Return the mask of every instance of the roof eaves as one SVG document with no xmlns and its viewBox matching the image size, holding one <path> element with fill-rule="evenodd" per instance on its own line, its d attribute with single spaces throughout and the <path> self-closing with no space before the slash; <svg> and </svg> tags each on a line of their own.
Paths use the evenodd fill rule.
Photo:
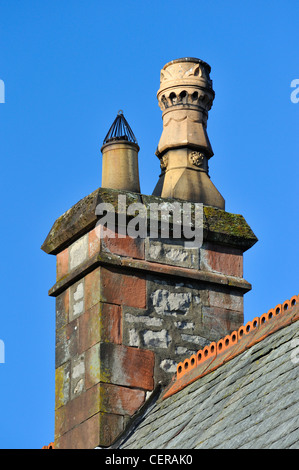
<svg viewBox="0 0 299 470">
<path fill-rule="evenodd" d="M 162 398 L 165 399 L 181 390 L 190 384 L 224 364 L 278 330 L 298 320 L 299 320 L 299 295 L 294 295 L 291 299 L 284 302 L 260 316 L 255 318 L 239 328 L 238 331 L 235 331 L 221 339 L 217 343 L 213 342 L 198 352 L 177 365 L 177 372 L 172 381 L 165 391 Z"/>
</svg>

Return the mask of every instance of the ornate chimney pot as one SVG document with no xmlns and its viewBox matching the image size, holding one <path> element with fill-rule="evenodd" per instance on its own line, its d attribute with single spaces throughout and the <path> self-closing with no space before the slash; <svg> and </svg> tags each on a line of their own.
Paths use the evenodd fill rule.
<svg viewBox="0 0 299 470">
<path fill-rule="evenodd" d="M 199 59 L 193 58 L 182 58 L 167 63 L 161 71 L 160 80 L 160 88 L 157 94 L 159 105 L 162 111 L 163 131 L 157 149 L 156 154 L 160 160 L 162 173 L 153 194 L 165 197 L 178 198 L 201 203 L 224 209 L 225 201 L 211 181 L 208 174 L 208 161 L 214 154 L 207 133 L 207 126 L 208 112 L 212 106 L 215 95 L 212 86 L 212 81 L 209 76 L 211 69 L 207 63 Z"/>
</svg>

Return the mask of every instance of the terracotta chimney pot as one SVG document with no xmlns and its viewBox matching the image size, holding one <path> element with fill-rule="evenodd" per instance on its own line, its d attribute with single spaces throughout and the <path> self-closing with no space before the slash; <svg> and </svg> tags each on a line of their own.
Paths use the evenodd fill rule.
<svg viewBox="0 0 299 470">
<path fill-rule="evenodd" d="M 157 94 L 159 105 L 162 110 L 163 130 L 156 153 L 160 161 L 162 173 L 153 194 L 158 196 L 183 199 L 188 201 L 197 202 L 223 209 L 225 208 L 225 201 L 211 181 L 208 172 L 208 161 L 214 154 L 207 133 L 207 126 L 208 112 L 212 106 L 215 94 L 212 87 L 212 82 L 209 76 L 210 66 L 204 61 L 194 58 L 182 58 L 167 63 L 161 71 L 160 80 L 160 88 Z"/>
</svg>

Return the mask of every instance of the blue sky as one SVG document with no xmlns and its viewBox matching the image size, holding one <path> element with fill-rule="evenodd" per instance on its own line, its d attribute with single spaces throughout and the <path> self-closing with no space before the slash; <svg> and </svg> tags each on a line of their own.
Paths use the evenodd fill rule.
<svg viewBox="0 0 299 470">
<path fill-rule="evenodd" d="M 40 448 L 54 439 L 54 385 L 55 301 L 46 294 L 55 282 L 55 258 L 39 250 L 56 218 L 101 184 L 101 143 L 118 111 L 122 109 L 138 140 L 141 190 L 145 194 L 151 194 L 158 179 L 159 165 L 155 152 L 162 130 L 161 112 L 156 99 L 161 68 L 170 60 L 188 56 L 201 58 L 210 64 L 216 97 L 209 115 L 208 132 L 214 152 L 210 165 L 211 179 L 226 200 L 226 211 L 243 214 L 259 239 L 258 243 L 244 255 L 244 276 L 254 287 L 245 297 L 245 322 L 298 293 L 298 208 L 299 104 L 291 101 L 291 81 L 299 78 L 298 43 L 298 20 L 299 6 L 297 0 L 247 1 L 153 0 L 149 1 L 53 0 L 0 0 L 0 79 L 5 83 L 5 103 L 0 103 L 1 205 L 1 268 L 2 312 L 0 318 L 0 339 L 5 343 L 5 363 L 0 365 L 0 448 Z"/>
</svg>

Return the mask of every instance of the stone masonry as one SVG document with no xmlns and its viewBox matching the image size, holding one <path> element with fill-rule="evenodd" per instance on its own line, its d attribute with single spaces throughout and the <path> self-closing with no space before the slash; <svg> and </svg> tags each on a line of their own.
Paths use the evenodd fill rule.
<svg viewBox="0 0 299 470">
<path fill-rule="evenodd" d="M 89 448 L 109 446 L 123 430 L 130 417 L 137 411 L 158 383 L 167 384 L 171 379 L 178 363 L 212 341 L 216 341 L 243 324 L 243 295 L 252 287 L 243 278 L 243 252 L 250 248 L 257 240 L 244 218 L 209 206 L 204 206 L 204 241 L 201 247 L 186 248 L 184 239 L 118 238 L 109 233 L 103 238 L 99 237 L 95 210 L 99 202 L 110 202 L 118 212 L 117 199 L 119 191 L 101 188 L 89 195 L 56 220 L 41 249 L 57 257 L 57 283 L 49 290 L 49 295 L 56 297 L 56 390 L 55 413 L 55 448 Z M 142 202 L 145 206 L 159 198 L 126 192 L 127 203 Z"/>
</svg>

